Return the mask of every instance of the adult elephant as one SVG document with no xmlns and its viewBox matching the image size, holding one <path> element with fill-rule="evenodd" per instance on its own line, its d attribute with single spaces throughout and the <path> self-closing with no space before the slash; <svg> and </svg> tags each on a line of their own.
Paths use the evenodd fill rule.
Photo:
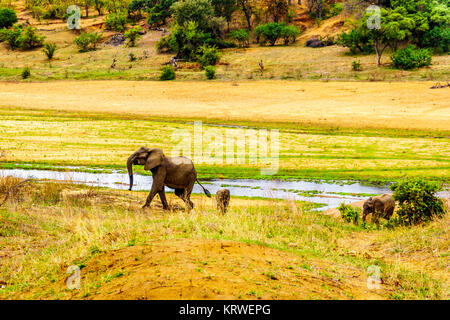
<svg viewBox="0 0 450 320">
<path fill-rule="evenodd" d="M 156 148 L 150 149 L 146 147 L 141 147 L 128 158 L 127 163 L 127 167 L 130 180 L 130 186 L 129 190 L 132 190 L 133 182 L 133 165 L 144 165 L 144 169 L 152 171 L 153 179 L 153 183 L 149 194 L 143 208 L 148 207 L 156 194 L 159 194 L 164 210 L 168 210 L 168 204 L 165 195 L 165 186 L 175 189 L 175 194 L 183 200 L 189 209 L 194 207 L 190 197 L 193 187 L 196 181 L 200 185 L 207 196 L 211 197 L 210 191 L 203 187 L 197 179 L 197 173 L 191 160 L 185 157 L 166 157 L 161 149 Z"/>
<path fill-rule="evenodd" d="M 374 197 L 370 197 L 367 201 L 364 202 L 363 207 L 363 216 L 362 218 L 364 222 L 367 215 L 372 214 L 372 218 L 377 224 L 380 217 L 382 218 L 389 219 L 392 215 L 394 211 L 395 207 L 395 202 L 391 195 L 387 194 L 382 194 L 384 195 Z"/>
</svg>

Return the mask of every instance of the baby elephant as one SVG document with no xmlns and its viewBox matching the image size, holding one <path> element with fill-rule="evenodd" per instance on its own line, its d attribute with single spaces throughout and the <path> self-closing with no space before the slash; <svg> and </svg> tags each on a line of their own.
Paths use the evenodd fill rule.
<svg viewBox="0 0 450 320">
<path fill-rule="evenodd" d="M 372 220 L 377 223 L 378 223 L 379 218 L 389 219 L 392 215 L 394 211 L 395 207 L 395 202 L 390 194 L 384 194 L 383 195 L 369 198 L 363 205 L 363 216 L 362 218 L 364 222 L 367 215 L 372 213 Z"/>
<path fill-rule="evenodd" d="M 221 189 L 216 192 L 216 196 L 217 208 L 222 214 L 225 214 L 227 210 L 230 200 L 230 190 L 228 189 Z"/>
</svg>

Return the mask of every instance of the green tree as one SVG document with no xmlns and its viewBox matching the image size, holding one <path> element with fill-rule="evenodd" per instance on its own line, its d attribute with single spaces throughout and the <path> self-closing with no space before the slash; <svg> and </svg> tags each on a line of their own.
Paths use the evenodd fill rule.
<svg viewBox="0 0 450 320">
<path fill-rule="evenodd" d="M 171 16 L 171 12 L 170 7 L 174 4 L 176 0 L 158 0 L 152 7 L 148 9 L 149 15 L 148 22 L 150 25 L 157 24 L 166 24 L 166 20 Z"/>
<path fill-rule="evenodd" d="M 370 13 L 366 13 L 362 21 L 362 28 L 369 38 L 374 44 L 375 51 L 377 55 L 377 66 L 381 66 L 381 59 L 384 52 L 388 47 L 395 47 L 399 41 L 405 40 L 412 35 L 412 31 L 415 26 L 414 20 L 408 16 L 405 8 L 401 7 L 394 9 L 381 9 L 380 26 L 379 28 L 375 27 L 369 27 L 371 24 L 367 21 L 373 18 L 372 15 L 377 14 L 374 12 Z"/>
<path fill-rule="evenodd" d="M 251 31 L 252 30 L 251 19 L 254 10 L 254 6 L 251 0 L 237 0 L 237 4 L 240 9 L 243 13 L 247 22 L 247 26 L 249 31 Z"/>
<path fill-rule="evenodd" d="M 269 13 L 270 15 L 271 13 L 274 22 L 277 23 L 283 18 L 287 16 L 289 8 L 288 2 L 285 0 L 268 0 L 266 1 L 267 5 L 267 9 Z"/>
<path fill-rule="evenodd" d="M 203 32 L 207 32 L 209 28 L 209 21 L 210 17 L 214 16 L 214 10 L 211 4 L 211 0 L 181 0 L 174 3 L 171 8 L 175 22 L 180 26 L 184 26 L 191 21 L 195 21 L 199 30 Z"/>
<path fill-rule="evenodd" d="M 227 22 L 228 30 L 230 29 L 230 24 L 232 17 L 233 13 L 237 10 L 237 4 L 236 0 L 212 0 L 211 2 L 216 16 L 223 17 L 225 18 Z"/>
</svg>

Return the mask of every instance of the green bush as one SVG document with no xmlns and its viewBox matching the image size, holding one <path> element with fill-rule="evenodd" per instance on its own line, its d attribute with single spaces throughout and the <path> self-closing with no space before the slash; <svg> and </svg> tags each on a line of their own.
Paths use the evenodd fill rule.
<svg viewBox="0 0 450 320">
<path fill-rule="evenodd" d="M 96 50 L 97 43 L 101 40 L 101 35 L 96 32 L 93 33 L 83 33 L 74 40 L 74 42 L 77 46 L 78 47 L 80 52 L 86 52 L 92 50 Z"/>
<path fill-rule="evenodd" d="M 400 222 L 407 225 L 430 221 L 434 217 L 444 216 L 445 212 L 443 201 L 435 194 L 442 190 L 442 185 L 438 183 L 422 180 L 424 179 L 417 178 L 395 183 L 390 187 L 393 192 L 393 199 L 399 202 L 399 208 L 397 212 Z"/>
<path fill-rule="evenodd" d="M 199 55 L 197 60 L 198 60 L 202 67 L 205 67 L 210 65 L 213 66 L 217 64 L 217 63 L 220 59 L 220 53 L 218 49 L 214 46 L 211 47 L 206 45 L 204 45 L 199 48 Z"/>
<path fill-rule="evenodd" d="M 126 28 L 127 20 L 127 18 L 125 14 L 117 13 L 119 14 L 111 13 L 105 19 L 105 21 L 106 29 L 120 32 L 124 32 Z"/>
<path fill-rule="evenodd" d="M 272 46 L 274 46 L 279 38 L 284 38 L 284 42 L 287 46 L 290 42 L 294 43 L 296 41 L 296 37 L 300 34 L 300 32 L 297 27 L 288 25 L 284 23 L 269 23 L 264 25 L 260 25 L 255 28 L 255 33 L 257 40 L 261 45 L 265 45 L 268 42 Z"/>
<path fill-rule="evenodd" d="M 175 78 L 175 70 L 173 66 L 169 65 L 167 65 L 162 68 L 159 80 L 163 81 L 174 80 Z"/>
<path fill-rule="evenodd" d="M 361 63 L 360 60 L 354 60 L 352 63 L 352 70 L 355 71 L 362 71 Z"/>
<path fill-rule="evenodd" d="M 63 19 L 66 14 L 66 7 L 64 6 L 56 6 L 54 5 L 49 8 L 43 13 L 43 18 L 46 19 Z"/>
<path fill-rule="evenodd" d="M 361 209 L 359 208 L 355 208 L 349 205 L 344 204 L 346 203 L 341 203 L 341 204 L 338 208 L 339 211 L 343 219 L 347 222 L 351 222 L 357 225 L 361 214 Z"/>
<path fill-rule="evenodd" d="M 427 49 L 417 49 L 414 45 L 409 45 L 408 47 L 396 51 L 391 55 L 391 59 L 393 63 L 396 68 L 405 70 L 409 70 L 431 65 L 432 59 L 432 53 Z"/>
<path fill-rule="evenodd" d="M 30 50 L 35 48 L 42 47 L 44 43 L 45 36 L 41 36 L 37 33 L 37 29 L 35 27 L 29 26 L 23 30 L 23 31 L 20 42 L 20 48 L 24 50 Z"/>
<path fill-rule="evenodd" d="M 279 23 L 269 23 L 264 25 L 260 25 L 255 28 L 255 33 L 258 41 L 261 45 L 265 45 L 268 41 L 271 46 L 274 46 L 279 38 L 281 37 L 282 30 L 283 28 L 283 24 Z"/>
<path fill-rule="evenodd" d="M 350 53 L 353 54 L 361 53 L 368 54 L 374 53 L 374 45 L 372 40 L 370 40 L 369 36 L 365 34 L 359 29 L 354 29 L 348 32 L 344 32 L 339 35 L 337 40 L 337 44 L 350 49 Z"/>
<path fill-rule="evenodd" d="M 7 8 L 0 8 L 0 29 L 4 28 L 8 28 L 12 26 L 18 21 L 17 16 L 14 10 Z"/>
<path fill-rule="evenodd" d="M 31 75 L 31 71 L 29 67 L 25 67 L 22 71 L 21 76 L 23 80 L 24 78 L 24 80 L 30 77 Z"/>
<path fill-rule="evenodd" d="M 301 33 L 297 27 L 292 25 L 288 25 L 290 26 L 283 26 L 283 28 L 281 30 L 281 36 L 284 40 L 284 44 L 287 45 L 290 43 L 295 43 L 296 41 L 296 39 L 300 34 Z"/>
<path fill-rule="evenodd" d="M 54 43 L 45 43 L 45 45 L 43 51 L 45 55 L 46 55 L 48 60 L 52 60 L 54 56 L 54 54 L 57 48 L 57 45 Z"/>
<path fill-rule="evenodd" d="M 343 7 L 342 3 L 335 3 L 330 6 L 330 10 L 329 17 L 333 17 L 338 15 L 343 11 Z"/>
<path fill-rule="evenodd" d="M 248 31 L 244 29 L 239 29 L 232 32 L 231 31 L 231 36 L 234 40 L 238 42 L 239 46 L 243 48 L 244 47 L 248 47 L 249 45 L 249 43 L 250 35 Z"/>
<path fill-rule="evenodd" d="M 163 51 L 176 53 L 176 57 L 191 60 L 195 60 L 198 58 L 199 48 L 203 45 L 210 39 L 210 35 L 199 31 L 198 27 L 196 22 L 191 21 L 183 27 L 176 24 L 172 27 L 170 35 L 163 38 L 159 41 L 157 45 L 158 51 L 163 52 Z"/>
<path fill-rule="evenodd" d="M 0 39 L 6 42 L 11 50 L 19 49 L 26 50 L 30 50 L 38 47 L 42 47 L 44 42 L 45 36 L 41 36 L 37 33 L 37 29 L 31 26 L 29 26 L 23 30 L 22 26 L 17 25 L 10 29 L 4 29 L 0 30 Z"/>
<path fill-rule="evenodd" d="M 127 38 L 128 42 L 128 46 L 133 47 L 137 46 L 136 45 L 136 41 L 143 36 L 140 33 L 142 32 L 142 28 L 139 26 L 130 29 L 124 33 L 125 38 Z"/>
<path fill-rule="evenodd" d="M 210 65 L 211 66 L 206 66 L 205 69 L 205 74 L 207 78 L 207 79 L 211 80 L 215 78 L 216 76 L 216 71 L 214 67 Z"/>
<path fill-rule="evenodd" d="M 10 49 L 14 50 L 20 47 L 21 45 L 22 30 L 21 26 L 17 25 L 10 29 L 1 29 L 0 32 L 0 40 L 6 42 Z"/>
</svg>

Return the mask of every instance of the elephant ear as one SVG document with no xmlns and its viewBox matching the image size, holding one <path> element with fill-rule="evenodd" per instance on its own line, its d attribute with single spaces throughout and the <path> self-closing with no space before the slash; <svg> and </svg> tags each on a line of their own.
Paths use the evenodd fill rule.
<svg viewBox="0 0 450 320">
<path fill-rule="evenodd" d="M 146 170 L 150 170 L 162 164 L 162 163 L 164 156 L 164 155 L 161 149 L 151 149 L 148 157 L 144 166 L 145 171 Z"/>
</svg>

